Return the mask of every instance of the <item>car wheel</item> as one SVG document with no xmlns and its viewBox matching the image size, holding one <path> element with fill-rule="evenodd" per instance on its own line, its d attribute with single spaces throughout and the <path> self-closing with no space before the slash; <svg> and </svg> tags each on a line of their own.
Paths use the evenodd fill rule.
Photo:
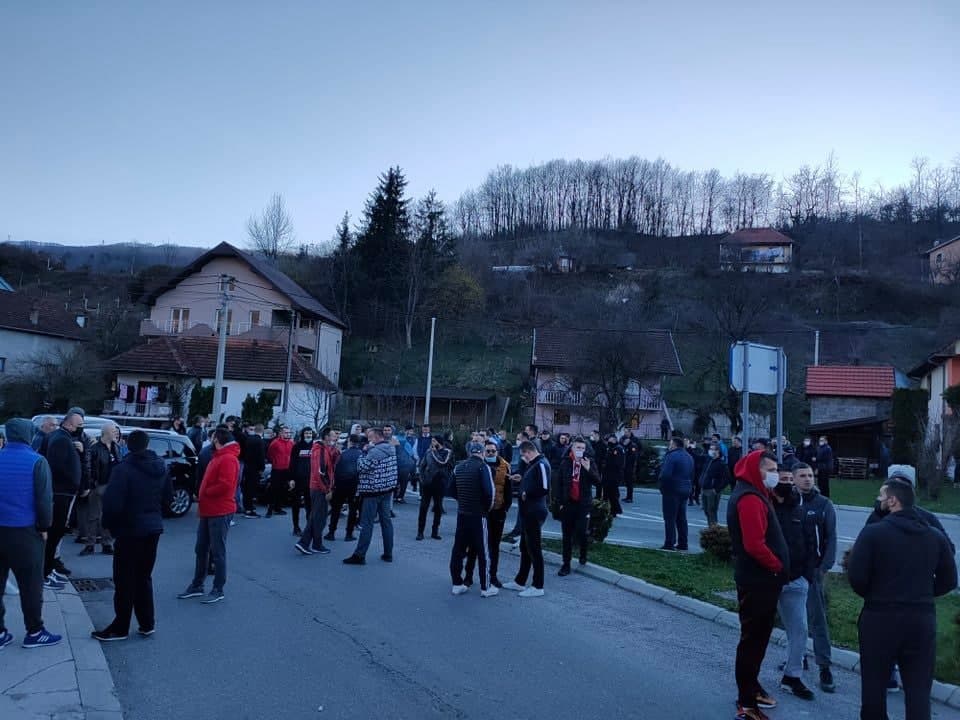
<svg viewBox="0 0 960 720">
<path fill-rule="evenodd" d="M 177 518 L 185 515 L 190 510 L 193 501 L 189 490 L 182 488 L 175 488 L 172 500 L 169 507 L 169 512 L 170 516 Z"/>
</svg>

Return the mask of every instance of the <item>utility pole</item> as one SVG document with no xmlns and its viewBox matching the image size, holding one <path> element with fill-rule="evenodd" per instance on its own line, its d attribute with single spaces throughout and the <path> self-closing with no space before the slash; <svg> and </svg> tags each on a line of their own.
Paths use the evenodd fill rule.
<svg viewBox="0 0 960 720">
<path fill-rule="evenodd" d="M 424 417 L 423 424 L 430 424 L 430 412 L 432 385 L 432 374 L 434 349 L 436 317 L 431 317 L 431 329 L 429 351 L 428 367 L 425 398 Z"/>
<path fill-rule="evenodd" d="M 291 318 L 291 322 L 288 334 L 287 359 L 284 387 L 282 401 L 282 407 L 283 421 L 287 421 L 288 402 L 291 380 L 293 352 L 295 347 L 294 336 L 296 331 L 297 317 L 297 313 L 295 309 L 290 307 Z"/>
<path fill-rule="evenodd" d="M 749 376 L 749 342 L 743 342 L 742 383 L 742 406 L 741 410 L 742 420 L 742 441 L 744 446 L 749 447 L 750 442 L 749 415 L 749 409 L 750 405 L 748 380 Z"/>
<path fill-rule="evenodd" d="M 814 366 L 819 366 L 820 350 L 820 331 L 816 329 L 815 334 L 814 363 L 813 361 Z"/>
<path fill-rule="evenodd" d="M 219 277 L 221 296 L 221 301 L 219 313 L 219 337 L 213 400 L 212 406 L 213 414 L 216 423 L 220 422 L 222 414 L 222 392 L 224 376 L 226 345 L 228 330 L 229 296 L 227 291 L 230 283 L 235 279 L 222 273 Z"/>
</svg>

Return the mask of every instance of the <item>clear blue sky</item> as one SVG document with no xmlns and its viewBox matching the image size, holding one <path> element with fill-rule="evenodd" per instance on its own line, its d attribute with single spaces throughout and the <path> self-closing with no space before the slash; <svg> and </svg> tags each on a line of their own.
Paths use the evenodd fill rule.
<svg viewBox="0 0 960 720">
<path fill-rule="evenodd" d="M 714 0 L 591 2 L 448 2 L 35 2 L 0 3 L 0 237 L 72 244 L 127 241 L 208 246 L 220 241 L 243 242 L 245 218 L 264 206 L 273 191 L 285 194 L 300 242 L 326 242 L 345 209 L 356 216 L 381 171 L 395 163 L 405 168 L 414 196 L 434 187 L 449 202 L 499 164 L 527 165 L 555 158 L 662 157 L 686 169 L 765 171 L 779 176 L 836 152 L 841 168 L 890 185 L 906 181 L 914 155 L 948 165 L 960 150 L 960 63 L 955 36 L 960 20 L 958 0 L 918 0 L 908 5 L 858 0 L 718 3 Z"/>
</svg>

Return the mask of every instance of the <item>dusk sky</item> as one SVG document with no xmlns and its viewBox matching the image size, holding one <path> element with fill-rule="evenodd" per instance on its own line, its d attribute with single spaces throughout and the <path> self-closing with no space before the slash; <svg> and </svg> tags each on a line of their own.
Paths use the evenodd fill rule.
<svg viewBox="0 0 960 720">
<path fill-rule="evenodd" d="M 662 157 L 683 169 L 786 173 L 835 153 L 842 169 L 889 186 L 908 181 L 910 158 L 927 155 L 933 164 L 951 164 L 960 152 L 960 56 L 956 42 L 960 13 L 958 0 L 919 0 L 908 5 L 860 0 L 781 2 L 525 2 L 326 2 L 224 3 L 36 2 L 7 0 L 0 9 L 0 238 L 71 244 L 130 241 L 210 246 L 222 241 L 245 243 L 245 221 L 277 191 L 285 196 L 300 243 L 326 243 L 345 209 L 357 217 L 379 174 L 393 164 L 404 168 L 414 197 L 434 188 L 450 203 L 500 163 L 523 167 L 555 158 Z"/>
</svg>

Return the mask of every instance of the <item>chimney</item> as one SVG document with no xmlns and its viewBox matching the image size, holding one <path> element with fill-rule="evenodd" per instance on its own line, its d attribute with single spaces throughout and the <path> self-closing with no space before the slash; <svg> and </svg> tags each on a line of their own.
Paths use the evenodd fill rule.
<svg viewBox="0 0 960 720">
<path fill-rule="evenodd" d="M 29 320 L 32 326 L 37 326 L 39 322 L 39 310 L 38 306 L 33 306 L 30 311 L 29 316 Z"/>
</svg>

